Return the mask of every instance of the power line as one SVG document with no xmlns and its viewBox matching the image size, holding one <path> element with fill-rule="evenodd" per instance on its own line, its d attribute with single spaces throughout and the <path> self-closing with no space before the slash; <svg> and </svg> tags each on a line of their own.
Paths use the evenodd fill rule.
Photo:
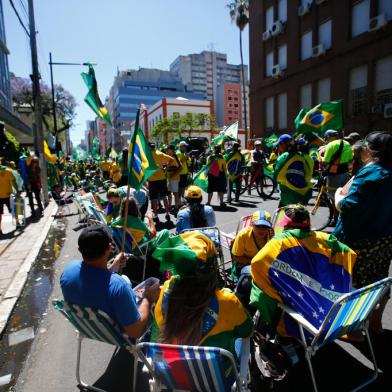
<svg viewBox="0 0 392 392">
<path fill-rule="evenodd" d="M 27 17 L 27 21 L 29 17 L 28 12 L 24 4 L 23 0 L 19 0 L 26 16 Z"/>
<path fill-rule="evenodd" d="M 13 2 L 13 0 L 9 0 L 10 4 L 14 11 L 19 21 L 19 22 L 26 33 L 28 37 L 29 36 L 30 37 L 29 31 L 28 30 L 22 20 Z"/>
</svg>

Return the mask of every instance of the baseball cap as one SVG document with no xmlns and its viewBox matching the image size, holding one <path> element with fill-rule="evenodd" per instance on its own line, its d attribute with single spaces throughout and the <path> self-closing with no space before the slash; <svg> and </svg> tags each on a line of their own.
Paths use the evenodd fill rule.
<svg viewBox="0 0 392 392">
<path fill-rule="evenodd" d="M 186 146 L 187 148 L 188 144 L 184 141 L 182 141 L 179 143 L 179 147 L 184 146 Z"/>
<path fill-rule="evenodd" d="M 306 207 L 300 204 L 295 204 L 293 205 L 289 205 L 284 208 L 284 214 L 282 218 L 276 225 L 278 227 L 285 227 L 287 226 L 299 228 L 310 228 L 310 217 L 309 212 Z M 287 210 L 291 210 L 294 214 L 293 218 L 289 217 L 286 213 Z"/>
<path fill-rule="evenodd" d="M 195 185 L 190 185 L 187 191 L 187 198 L 191 199 L 195 199 L 202 198 L 202 189 Z"/>
<path fill-rule="evenodd" d="M 278 144 L 292 140 L 292 139 L 291 135 L 287 134 L 285 134 L 281 135 L 278 139 L 277 144 Z"/>
<path fill-rule="evenodd" d="M 351 142 L 349 143 L 354 143 L 360 140 L 361 140 L 361 135 L 359 133 L 355 132 L 351 132 L 349 135 L 344 138 L 345 140 Z"/>
<path fill-rule="evenodd" d="M 262 210 L 258 211 L 257 211 L 252 214 L 252 224 L 256 226 L 265 226 L 271 228 L 272 228 L 271 218 L 270 214 L 266 211 Z"/>
<path fill-rule="evenodd" d="M 78 244 L 79 250 L 84 258 L 91 259 L 97 258 L 103 255 L 104 252 L 112 241 L 112 237 L 111 233 L 107 227 L 102 225 L 93 225 L 84 229 L 80 235 L 78 239 Z"/>
<path fill-rule="evenodd" d="M 260 140 L 256 140 L 254 143 L 255 147 L 257 145 L 262 145 L 262 142 Z"/>
<path fill-rule="evenodd" d="M 335 130 L 327 130 L 324 135 L 325 140 L 326 139 L 332 137 L 336 137 L 338 134 L 339 133 Z"/>
</svg>

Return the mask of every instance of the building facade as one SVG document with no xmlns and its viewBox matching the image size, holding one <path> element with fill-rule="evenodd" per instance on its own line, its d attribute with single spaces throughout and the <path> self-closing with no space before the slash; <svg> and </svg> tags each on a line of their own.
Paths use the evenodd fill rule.
<svg viewBox="0 0 392 392">
<path fill-rule="evenodd" d="M 242 90 L 241 85 L 237 84 L 225 84 L 218 87 L 217 94 L 216 116 L 218 124 L 221 123 L 228 125 L 238 120 L 241 128 L 243 123 L 242 114 Z"/>
<path fill-rule="evenodd" d="M 242 72 L 241 65 L 228 64 L 226 54 L 220 53 L 213 51 L 204 51 L 198 54 L 181 55 L 176 58 L 170 66 L 171 71 L 178 74 L 184 84 L 195 92 L 202 94 L 204 99 L 214 102 L 215 108 L 222 104 L 221 98 L 223 97 L 222 90 L 226 84 L 242 86 Z M 244 64 L 244 71 L 246 86 L 246 96 L 248 96 L 248 67 Z M 227 125 L 224 121 L 224 117 L 217 116 L 219 126 Z M 245 107 L 241 96 L 241 108 Z M 244 116 L 242 112 L 241 119 L 241 123 Z M 248 104 L 245 106 L 248 108 Z"/>
<path fill-rule="evenodd" d="M 373 129 L 392 129 L 392 0 L 289 0 L 250 0 L 250 21 L 249 25 L 250 49 L 250 103 L 251 133 L 259 136 L 293 129 L 295 118 L 301 108 L 310 108 L 319 103 L 339 99 L 344 99 L 345 130 L 350 131 L 357 131 L 363 134 Z"/>
<path fill-rule="evenodd" d="M 164 97 L 171 98 L 175 98 L 179 96 L 191 99 L 201 99 L 202 95 L 187 89 L 176 74 L 172 72 L 155 69 L 141 68 L 138 70 L 129 70 L 118 72 L 110 91 L 110 95 L 107 103 L 113 125 L 116 131 L 121 133 L 129 131 L 131 122 L 135 119 L 136 111 L 142 103 L 148 108 Z"/>
</svg>

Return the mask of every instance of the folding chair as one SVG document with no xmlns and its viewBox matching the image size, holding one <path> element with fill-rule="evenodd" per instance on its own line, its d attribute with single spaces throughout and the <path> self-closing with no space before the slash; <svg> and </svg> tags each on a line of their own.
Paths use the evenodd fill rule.
<svg viewBox="0 0 392 392">
<path fill-rule="evenodd" d="M 82 340 L 85 338 L 96 340 L 116 346 L 116 349 L 113 356 L 119 348 L 124 348 L 132 354 L 134 358 L 133 385 L 133 391 L 135 391 L 137 374 L 137 362 L 136 345 L 129 337 L 122 333 L 118 325 L 105 313 L 101 311 L 87 307 L 85 308 L 70 304 L 62 300 L 56 299 L 52 301 L 55 308 L 63 314 L 64 316 L 76 329 L 78 344 L 77 353 L 76 378 L 79 385 L 85 388 L 100 392 L 106 392 L 101 389 L 88 384 L 82 381 L 80 377 L 80 364 Z"/>
<path fill-rule="evenodd" d="M 273 225 L 275 235 L 279 234 L 283 232 L 283 227 L 279 226 L 276 226 L 280 223 L 284 216 L 284 209 L 283 207 L 275 210 L 272 219 L 272 227 Z"/>
<path fill-rule="evenodd" d="M 211 347 L 176 345 L 148 343 L 139 343 L 136 348 L 138 357 L 142 360 L 152 377 L 150 381 L 150 390 L 155 392 L 164 389 L 192 391 L 204 391 L 224 392 L 234 390 L 240 392 L 251 391 L 248 388 L 248 365 L 250 350 L 250 338 L 242 339 L 240 358 L 240 366 L 238 366 L 232 353 L 221 348 Z M 232 377 L 227 377 L 229 370 Z"/>
<path fill-rule="evenodd" d="M 87 195 L 81 197 L 80 201 L 82 205 L 86 215 L 87 222 L 91 224 L 102 224 L 106 225 L 107 224 L 106 219 L 106 214 L 100 209 L 99 208 L 95 202 L 94 198 L 86 197 Z"/>
<path fill-rule="evenodd" d="M 10 202 L 12 214 L 12 221 L 14 225 L 18 227 L 25 226 L 26 224 L 26 204 L 24 196 L 13 194 L 10 197 Z"/>
<path fill-rule="evenodd" d="M 134 237 L 130 231 L 131 230 L 126 230 L 125 239 L 125 247 L 124 252 L 130 254 L 139 256 L 143 258 L 143 270 L 142 281 L 145 281 L 145 276 L 147 257 L 148 248 L 150 244 L 153 240 L 147 241 L 141 244 L 138 244 Z M 111 228 L 114 242 L 116 247 L 119 252 L 121 251 L 122 247 L 123 228 L 118 226 L 112 226 Z"/>
<path fill-rule="evenodd" d="M 323 346 L 336 340 L 349 333 L 360 330 L 364 333 L 369 347 L 374 368 L 372 377 L 355 388 L 354 391 L 358 391 L 376 380 L 378 376 L 378 369 L 374 352 L 368 330 L 368 318 L 371 313 L 376 307 L 381 299 L 392 284 L 392 278 L 389 277 L 349 293 L 341 296 L 332 306 L 321 325 L 318 329 L 301 315 L 288 306 L 280 304 L 279 306 L 292 318 L 296 321 L 299 327 L 301 338 L 301 343 L 305 350 L 305 355 L 309 368 L 313 385 L 315 391 L 318 391 L 314 372 L 311 361 L 311 357 Z M 304 329 L 312 335 L 309 345 L 305 337 Z"/>
</svg>

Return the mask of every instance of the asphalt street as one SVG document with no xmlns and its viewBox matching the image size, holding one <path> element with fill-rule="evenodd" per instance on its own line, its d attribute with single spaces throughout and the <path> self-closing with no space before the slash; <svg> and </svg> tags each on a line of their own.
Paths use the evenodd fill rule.
<svg viewBox="0 0 392 392">
<path fill-rule="evenodd" d="M 67 262 L 80 258 L 77 248 L 77 239 L 80 232 L 77 215 L 62 218 L 66 224 L 66 235 L 59 256 L 53 265 L 53 290 L 47 302 L 47 308 L 40 323 L 36 328 L 35 337 L 15 386 L 12 390 L 30 392 L 55 391 L 78 391 L 75 375 L 77 342 L 73 328 L 51 304 L 52 299 L 61 297 L 59 278 Z M 350 344 L 339 342 L 323 349 L 316 357 L 315 364 L 320 390 L 346 391 L 352 388 L 359 381 L 370 374 L 368 357 L 369 353 L 360 345 L 355 347 Z M 132 362 L 128 354 L 120 351 L 114 355 L 114 347 L 100 342 L 86 340 L 83 346 L 81 375 L 86 381 L 109 391 L 121 391 L 130 390 Z M 240 217 L 259 209 L 265 209 L 272 213 L 277 207 L 278 200 L 264 201 L 257 195 L 247 196 L 242 196 L 242 203 L 230 205 L 226 211 L 216 210 L 217 225 L 223 232 L 231 232 L 235 230 Z M 385 314 L 384 325 L 389 331 L 384 337 L 375 340 L 376 351 L 382 374 L 377 383 L 366 390 L 379 391 L 390 390 L 392 369 L 390 357 L 392 350 L 392 308 L 389 304 Z M 308 370 L 302 362 L 292 369 L 289 375 L 281 382 L 275 384 L 273 389 L 277 391 L 304 391 L 311 390 Z M 145 376 L 140 372 L 138 391 L 147 391 L 148 387 Z M 219 204 L 214 198 L 213 203 Z M 162 213 L 161 219 L 165 219 Z"/>
</svg>

